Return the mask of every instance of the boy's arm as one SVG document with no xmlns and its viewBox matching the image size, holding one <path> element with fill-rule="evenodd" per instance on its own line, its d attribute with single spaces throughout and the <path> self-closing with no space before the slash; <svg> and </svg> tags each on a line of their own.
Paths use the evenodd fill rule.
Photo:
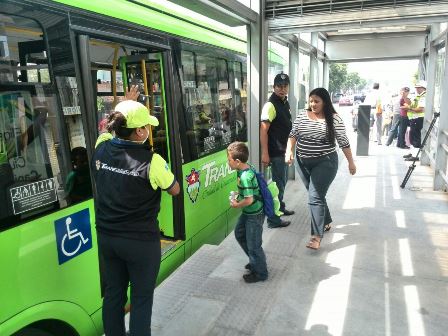
<svg viewBox="0 0 448 336">
<path fill-rule="evenodd" d="M 253 202 L 253 196 L 247 196 L 249 197 L 244 197 L 244 199 L 239 202 L 237 200 L 233 199 L 232 199 L 230 204 L 232 208 L 242 208 L 251 205 Z"/>
</svg>

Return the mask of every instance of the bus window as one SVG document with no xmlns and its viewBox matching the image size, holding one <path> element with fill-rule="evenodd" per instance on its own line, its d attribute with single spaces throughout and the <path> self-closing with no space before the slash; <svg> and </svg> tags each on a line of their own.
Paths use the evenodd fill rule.
<svg viewBox="0 0 448 336">
<path fill-rule="evenodd" d="M 105 132 L 106 120 L 108 115 L 114 108 L 114 106 L 124 99 L 124 94 L 122 72 L 116 70 L 98 67 L 95 69 L 97 74 L 96 80 L 97 92 L 97 110 L 98 130 L 99 134 Z M 114 85 L 114 80 L 115 82 L 115 88 Z"/>
<path fill-rule="evenodd" d="M 94 75 L 93 81 L 96 81 L 95 93 L 97 105 L 97 117 L 98 133 L 106 132 L 107 117 L 117 104 L 125 99 L 125 91 L 131 85 L 138 85 L 140 94 L 137 100 L 147 106 L 151 114 L 155 116 L 159 121 L 159 127 L 152 127 L 152 136 L 150 140 L 156 152 L 169 161 L 165 120 L 165 112 L 163 96 L 162 77 L 162 71 L 157 53 L 150 54 L 146 49 L 128 46 L 115 43 L 108 41 L 92 39 L 90 43 L 91 70 Z M 142 60 L 144 61 L 146 74 L 144 76 L 142 68 Z"/>
<path fill-rule="evenodd" d="M 232 95 L 229 80 L 229 75 L 227 61 L 222 59 L 217 59 L 218 71 L 218 89 L 219 109 L 220 113 L 215 124 L 216 135 L 220 137 L 221 145 L 225 147 L 235 139 L 236 131 L 235 110 L 233 106 Z"/>
<path fill-rule="evenodd" d="M 48 67 L 49 60 L 45 46 L 43 31 L 35 21 L 11 16 L 7 20 L 3 20 L 0 29 L 4 35 L 5 41 L 0 59 L 2 65 L 0 76 L 0 228 L 11 226 L 45 213 L 91 197 L 91 185 L 88 170 L 83 164 L 82 156 L 75 155 L 70 159 L 70 148 L 85 147 L 85 142 L 79 106 L 76 81 L 73 77 L 58 77 L 52 83 Z M 69 134 L 68 149 L 62 135 L 67 130 Z M 62 112 L 58 105 L 57 94 L 59 94 L 63 107 Z M 75 196 L 81 189 L 85 190 L 82 195 Z M 85 177 L 78 172 L 86 170 Z M 65 120 L 65 125 L 61 125 L 61 120 Z M 71 180 L 66 183 L 71 174 Z M 81 188 L 80 181 L 84 184 Z"/>
<path fill-rule="evenodd" d="M 228 61 L 186 51 L 182 51 L 182 65 L 184 77 L 184 100 L 186 109 L 185 118 L 185 123 L 187 130 L 187 136 L 192 155 L 193 160 L 224 149 L 232 140 L 236 139 L 235 111 L 232 94 L 229 80 Z"/>
<path fill-rule="evenodd" d="M 245 66 L 240 62 L 232 62 L 233 67 L 234 79 L 234 89 L 235 109 L 236 131 L 236 139 L 239 141 L 247 141 L 247 118 L 246 120 L 247 112 L 247 96 L 246 92 L 247 80 L 247 74 L 245 70 Z"/>
</svg>

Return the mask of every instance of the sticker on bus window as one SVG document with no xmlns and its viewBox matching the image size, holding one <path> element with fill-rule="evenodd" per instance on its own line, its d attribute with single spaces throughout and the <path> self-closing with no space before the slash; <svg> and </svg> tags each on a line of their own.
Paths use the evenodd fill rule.
<svg viewBox="0 0 448 336">
<path fill-rule="evenodd" d="M 21 213 L 35 209 L 57 201 L 56 184 L 54 178 L 52 178 L 43 180 L 16 187 L 10 189 L 11 201 L 12 201 L 13 209 L 15 215 Z"/>
<path fill-rule="evenodd" d="M 55 228 L 57 248 L 59 264 L 60 265 L 76 257 L 86 251 L 92 248 L 92 239 L 91 230 L 89 209 L 84 209 L 80 211 L 59 219 L 55 221 Z"/>
</svg>

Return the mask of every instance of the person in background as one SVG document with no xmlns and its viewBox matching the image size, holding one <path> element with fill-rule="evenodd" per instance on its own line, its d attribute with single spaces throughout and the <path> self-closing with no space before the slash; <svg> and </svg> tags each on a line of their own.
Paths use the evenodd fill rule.
<svg viewBox="0 0 448 336">
<path fill-rule="evenodd" d="M 385 104 L 384 106 L 383 104 L 382 117 L 382 126 L 381 137 L 384 136 L 388 136 L 390 130 L 392 126 L 393 113 L 393 109 L 392 104 Z"/>
<path fill-rule="evenodd" d="M 403 87 L 400 91 L 400 98 L 399 102 L 400 110 L 399 108 L 400 113 L 399 118 L 399 131 L 397 141 L 397 147 L 404 149 L 409 149 L 405 142 L 405 136 L 407 129 L 409 125 L 409 120 L 407 116 L 408 107 L 410 106 L 411 102 L 408 96 L 410 91 L 409 87 Z"/>
<path fill-rule="evenodd" d="M 71 202 L 71 204 L 80 202 L 92 196 L 92 187 L 90 177 L 90 172 L 88 159 L 87 152 L 86 148 L 82 147 L 76 147 L 72 149 L 71 154 L 73 169 L 67 176 L 65 188 Z"/>
<path fill-rule="evenodd" d="M 426 90 L 426 81 L 420 80 L 415 84 L 415 88 L 417 92 L 417 95 L 414 99 L 412 103 L 408 108 L 407 114 L 409 119 L 410 127 L 410 139 L 411 145 L 415 148 L 421 148 L 421 133 L 423 126 L 425 110 Z M 411 153 L 407 155 L 403 156 L 406 161 L 417 161 L 420 159 L 417 157 L 413 157 Z"/>
<path fill-rule="evenodd" d="M 365 104 L 370 105 L 375 117 L 375 121 L 377 138 L 378 145 L 382 144 L 381 140 L 382 132 L 382 124 L 383 118 L 382 116 L 383 108 L 379 91 L 379 83 L 373 83 L 373 90 L 367 95 L 365 100 Z"/>
<path fill-rule="evenodd" d="M 288 75 L 281 73 L 274 78 L 273 92 L 268 101 L 263 107 L 261 115 L 260 133 L 261 155 L 261 161 L 264 166 L 271 165 L 272 175 L 272 180 L 276 183 L 279 190 L 280 210 L 286 216 L 293 215 L 294 211 L 287 210 L 283 200 L 284 192 L 287 181 L 287 173 L 288 167 L 285 163 L 284 158 L 289 133 L 291 129 L 291 119 L 290 106 L 287 97 L 290 83 Z M 275 216 L 268 218 L 268 227 L 275 228 L 288 226 L 291 222 L 281 220 L 279 216 Z"/>
<path fill-rule="evenodd" d="M 392 111 L 392 123 L 391 127 L 389 131 L 388 137 L 386 141 L 386 146 L 389 146 L 395 138 L 397 138 L 398 134 L 398 130 L 400 119 L 400 105 L 401 95 L 396 94 L 392 97 L 391 101 Z"/>
<path fill-rule="evenodd" d="M 127 300 L 128 283 L 130 283 L 131 302 L 129 327 L 131 336 L 144 336 L 151 335 L 151 319 L 154 290 L 161 260 L 160 232 L 157 218 L 160 208 L 162 190 L 173 196 L 178 194 L 180 190 L 179 185 L 164 159 L 158 154 L 153 152 L 147 141 L 150 131 L 149 126 L 157 126 L 159 123 L 156 117 L 150 115 L 148 109 L 142 104 L 132 100 L 127 100 L 118 104 L 108 118 L 107 131 L 114 133 L 102 133 L 97 140 L 91 168 L 96 187 L 95 203 L 96 225 L 98 240 L 98 248 L 104 271 L 102 275 L 105 285 L 102 314 L 105 336 L 125 336 L 124 308 Z"/>
<path fill-rule="evenodd" d="M 298 164 L 298 173 L 308 192 L 311 217 L 311 237 L 306 247 L 315 250 L 319 249 L 324 232 L 331 229 L 332 218 L 326 200 L 326 195 L 329 188 L 336 175 L 338 168 L 338 155 L 336 151 L 336 141 L 342 150 L 348 162 L 349 173 L 353 176 L 356 172 L 356 167 L 352 155 L 344 124 L 341 118 L 334 108 L 328 91 L 323 88 L 316 88 L 309 93 L 309 109 L 299 113 L 294 122 L 289 137 L 284 161 L 290 164 L 295 160 L 293 151 L 296 144 L 296 156 Z"/>
<path fill-rule="evenodd" d="M 242 212 L 235 227 L 234 232 L 237 241 L 243 250 L 249 258 L 249 262 L 245 267 L 250 272 L 243 275 L 244 282 L 251 283 L 267 280 L 268 274 L 265 254 L 262 246 L 262 240 L 263 224 L 265 216 L 263 210 L 263 203 L 260 197 L 261 195 L 254 169 L 247 162 L 249 155 L 249 151 L 246 145 L 242 142 L 232 142 L 227 149 L 227 154 L 229 166 L 233 169 L 237 170 L 238 192 L 237 198 L 230 198 L 230 206 L 233 208 L 242 208 Z"/>
</svg>

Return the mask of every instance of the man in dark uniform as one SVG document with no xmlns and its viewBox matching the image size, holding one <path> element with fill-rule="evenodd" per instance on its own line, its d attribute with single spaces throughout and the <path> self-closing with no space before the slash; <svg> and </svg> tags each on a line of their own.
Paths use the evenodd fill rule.
<svg viewBox="0 0 448 336">
<path fill-rule="evenodd" d="M 288 166 L 285 162 L 285 154 L 289 133 L 292 127 L 290 108 L 287 98 L 290 82 L 288 75 L 281 73 L 275 76 L 273 87 L 274 91 L 267 102 L 264 106 L 261 115 L 260 139 L 262 155 L 261 160 L 263 165 L 267 166 L 270 165 L 272 172 L 272 180 L 276 183 L 279 190 L 280 210 L 286 216 L 294 214 L 294 211 L 287 210 L 283 200 L 284 192 L 287 181 L 287 174 Z M 268 227 L 273 228 L 289 226 L 290 222 L 281 220 L 279 216 L 275 216 L 268 218 Z"/>
</svg>

